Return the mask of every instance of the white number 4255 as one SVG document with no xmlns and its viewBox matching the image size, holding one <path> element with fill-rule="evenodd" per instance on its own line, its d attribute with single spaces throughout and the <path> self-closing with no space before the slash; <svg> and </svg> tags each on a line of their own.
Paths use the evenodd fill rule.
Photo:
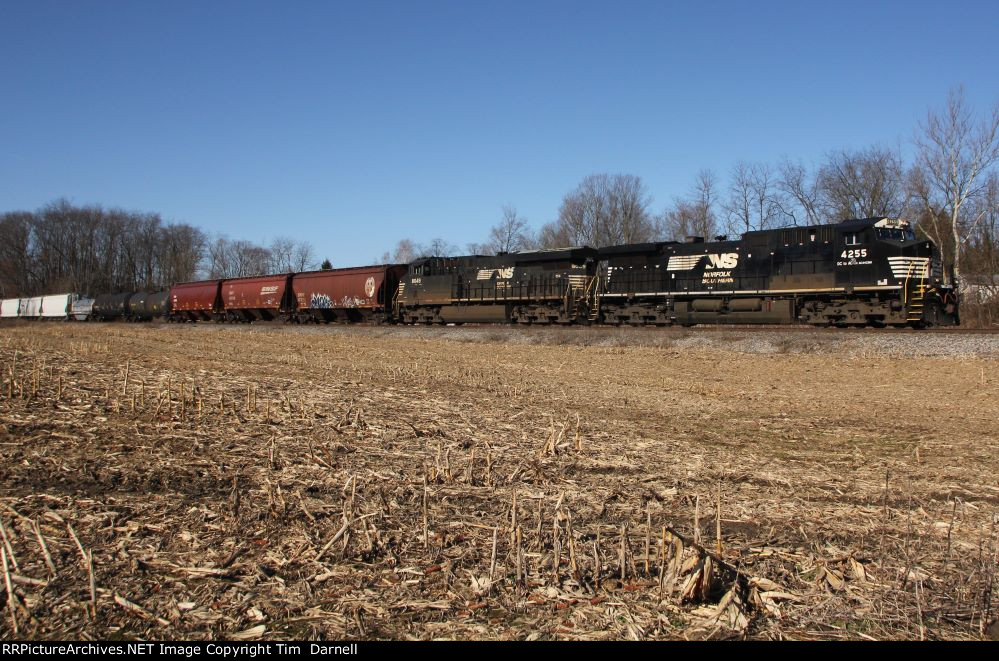
<svg viewBox="0 0 999 661">
<path fill-rule="evenodd" d="M 867 256 L 867 248 L 861 249 L 854 249 L 844 250 L 841 255 L 841 259 L 845 259 L 862 258 Z"/>
</svg>

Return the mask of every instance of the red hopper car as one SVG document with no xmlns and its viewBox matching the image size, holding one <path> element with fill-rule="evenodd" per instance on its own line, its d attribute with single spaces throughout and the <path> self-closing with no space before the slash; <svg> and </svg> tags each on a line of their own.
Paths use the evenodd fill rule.
<svg viewBox="0 0 999 661">
<path fill-rule="evenodd" d="M 222 280 L 202 281 L 176 284 L 171 288 L 169 297 L 171 313 L 170 319 L 174 321 L 187 321 L 212 320 L 221 310 L 220 287 Z"/>
<path fill-rule="evenodd" d="M 227 321 L 272 320 L 291 312 L 291 306 L 289 282 L 292 274 L 281 274 L 223 280 L 221 288 L 222 310 Z"/>
<path fill-rule="evenodd" d="M 391 314 L 393 301 L 400 279 L 407 271 L 407 265 L 379 265 L 372 266 L 297 273 L 292 278 L 293 297 L 297 306 L 298 319 L 302 321 L 324 322 L 337 321 L 386 321 Z"/>
</svg>

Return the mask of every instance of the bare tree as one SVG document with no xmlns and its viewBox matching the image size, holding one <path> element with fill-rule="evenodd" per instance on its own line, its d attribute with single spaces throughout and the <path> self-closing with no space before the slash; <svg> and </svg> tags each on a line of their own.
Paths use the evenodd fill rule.
<svg viewBox="0 0 999 661">
<path fill-rule="evenodd" d="M 208 246 L 208 262 L 206 266 L 206 273 L 209 278 L 230 278 L 247 277 L 267 274 L 273 264 L 273 260 L 268 249 L 243 240 L 232 240 L 219 236 Z"/>
<path fill-rule="evenodd" d="M 810 174 L 802 164 L 785 159 L 779 167 L 779 176 L 776 185 L 782 194 L 781 211 L 789 223 L 793 225 L 819 225 L 824 221 L 820 208 L 821 201 L 819 188 L 815 177 Z"/>
<path fill-rule="evenodd" d="M 229 246 L 229 241 L 224 237 L 219 236 L 212 240 L 207 247 L 207 260 L 205 268 L 206 276 L 213 279 L 231 277 L 235 276 L 235 268 L 231 261 L 232 256 Z"/>
<path fill-rule="evenodd" d="M 397 244 L 393 254 L 393 261 L 396 263 L 407 263 L 411 262 L 418 257 L 419 250 L 416 244 L 411 239 L 400 239 Z"/>
<path fill-rule="evenodd" d="M 11 297 L 30 292 L 33 280 L 37 277 L 35 273 L 36 263 L 32 233 L 32 225 L 35 216 L 29 212 L 8 212 L 0 216 L 0 291 L 4 297 Z"/>
<path fill-rule="evenodd" d="M 511 205 L 504 205 L 502 209 L 502 218 L 490 231 L 489 241 L 481 247 L 486 249 L 482 251 L 494 254 L 505 252 L 513 252 L 527 249 L 532 246 L 527 220 L 519 215 L 516 208 Z"/>
<path fill-rule="evenodd" d="M 422 256 L 426 256 L 437 257 L 455 255 L 458 251 L 457 247 L 441 238 L 435 238 L 427 245 L 421 247 L 420 252 Z"/>
<path fill-rule="evenodd" d="M 294 269 L 292 263 L 296 244 L 294 240 L 288 237 L 279 236 L 274 238 L 269 245 L 270 261 L 269 270 L 274 273 L 286 273 L 303 269 Z"/>
<path fill-rule="evenodd" d="M 951 239 L 951 263 L 955 280 L 961 278 L 961 260 L 963 249 L 987 215 L 987 205 L 970 204 L 986 193 L 989 172 L 999 160 L 999 103 L 994 105 L 989 114 L 976 119 L 971 109 L 966 105 L 963 88 L 950 91 L 946 107 L 941 111 L 929 111 L 917 135 L 917 171 L 912 179 L 916 184 L 915 196 L 921 203 L 927 215 L 936 221 L 935 232 L 949 231 Z"/>
<path fill-rule="evenodd" d="M 272 273 L 284 273 L 308 271 L 316 268 L 314 247 L 308 241 L 297 241 L 288 237 L 275 237 L 267 248 L 269 257 L 268 271 Z"/>
<path fill-rule="evenodd" d="M 553 221 L 543 225 L 537 235 L 536 242 L 536 246 L 540 248 L 553 249 L 571 246 L 572 242 L 566 229 L 562 224 L 557 221 Z"/>
<path fill-rule="evenodd" d="M 316 268 L 316 260 L 314 247 L 308 241 L 300 241 L 294 245 L 291 257 L 291 271 L 296 272 L 308 271 Z"/>
<path fill-rule="evenodd" d="M 163 251 L 159 263 L 159 271 L 158 282 L 159 287 L 166 287 L 173 283 L 193 280 L 203 259 L 207 240 L 204 233 L 200 229 L 184 224 L 171 224 L 164 229 L 162 241 L 163 245 Z"/>
<path fill-rule="evenodd" d="M 582 245 L 601 246 L 648 241 L 653 233 L 653 224 L 648 210 L 651 200 L 640 177 L 632 175 L 615 175 L 599 174 L 586 177 L 575 190 L 564 196 L 555 227 L 543 228 L 543 243 L 556 240 L 571 245 Z"/>
<path fill-rule="evenodd" d="M 835 223 L 848 218 L 895 217 L 901 216 L 905 206 L 905 190 L 902 161 L 898 153 L 882 147 L 877 146 L 857 151 L 838 151 L 830 153 L 826 163 L 818 170 L 817 183 L 826 215 Z"/>
<path fill-rule="evenodd" d="M 728 226 L 732 232 L 747 232 L 753 229 L 753 212 L 754 208 L 753 199 L 753 178 L 751 172 L 752 166 L 743 161 L 739 161 L 733 168 L 730 176 L 729 197 L 725 207 L 728 219 Z"/>
<path fill-rule="evenodd" d="M 717 189 L 717 178 L 713 171 L 706 169 L 702 169 L 697 174 L 691 197 L 695 213 L 695 224 L 700 230 L 705 232 L 704 237 L 711 238 L 717 230 L 717 218 L 715 210 L 718 202 Z"/>
<path fill-rule="evenodd" d="M 969 216 L 981 218 L 967 245 L 967 265 L 966 274 L 975 281 L 981 293 L 980 299 L 992 301 L 999 312 L 999 173 L 993 171 L 988 178 L 982 195 L 975 197 L 968 203 L 975 207 L 969 210 Z"/>
<path fill-rule="evenodd" d="M 696 205 L 683 198 L 677 198 L 670 207 L 665 210 L 657 223 L 657 234 L 659 238 L 670 241 L 682 241 L 688 237 L 709 237 L 715 228 L 705 224 L 706 219 L 701 215 Z"/>
<path fill-rule="evenodd" d="M 270 261 L 269 251 L 265 248 L 243 240 L 231 242 L 231 247 L 236 267 L 236 277 L 247 277 L 267 274 Z"/>
<path fill-rule="evenodd" d="M 702 170 L 698 173 L 693 187 L 687 196 L 674 199 L 673 204 L 656 219 L 654 235 L 660 239 L 682 241 L 687 237 L 696 236 L 704 238 L 713 238 L 717 230 L 717 218 L 715 210 L 717 203 L 717 178 L 711 170 Z"/>
</svg>

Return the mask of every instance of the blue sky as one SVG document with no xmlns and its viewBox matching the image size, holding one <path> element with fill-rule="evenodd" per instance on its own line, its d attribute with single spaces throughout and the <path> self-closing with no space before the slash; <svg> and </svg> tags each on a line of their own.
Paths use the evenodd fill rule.
<svg viewBox="0 0 999 661">
<path fill-rule="evenodd" d="M 589 173 L 635 173 L 645 180 L 658 210 L 689 188 L 697 170 L 710 167 L 723 176 L 737 159 L 774 162 L 785 155 L 811 164 L 833 149 L 887 144 L 907 149 L 918 120 L 956 84 L 964 84 L 969 102 L 982 109 L 999 99 L 999 2 L 931 2 L 748 2 L 426 1 L 89 1 L 2 0 L 0 12 L 0 210 L 32 209 L 57 198 L 151 211 L 219 233 L 264 242 L 279 234 L 309 239 L 338 266 L 371 262 L 405 236 L 423 242 L 439 235 L 458 245 L 483 240 L 505 204 L 513 204 L 536 226 L 556 217 L 561 197 Z"/>
</svg>

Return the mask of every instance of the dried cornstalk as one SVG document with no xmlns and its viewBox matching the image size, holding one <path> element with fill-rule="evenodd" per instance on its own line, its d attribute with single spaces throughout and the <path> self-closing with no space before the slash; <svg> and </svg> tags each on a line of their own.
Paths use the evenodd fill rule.
<svg viewBox="0 0 999 661">
<path fill-rule="evenodd" d="M 515 533 L 515 544 L 516 566 L 516 580 L 518 584 L 522 584 L 524 581 L 523 568 L 522 533 L 521 526 L 517 526 Z"/>
<path fill-rule="evenodd" d="M 317 555 L 315 559 L 318 562 L 325 554 L 347 531 L 350 525 L 359 521 L 375 515 L 375 513 L 372 513 L 363 515 L 345 523 L 343 525 L 338 531 L 322 548 Z"/>
<path fill-rule="evenodd" d="M 5 548 L 6 548 L 8 558 L 15 572 L 19 572 L 20 570 L 19 566 L 13 551 L 7 531 L 2 519 L 0 517 L 0 536 L 2 536 L 2 540 Z"/>
<path fill-rule="evenodd" d="M 7 558 L 7 553 L 5 548 L 0 547 L 0 556 L 2 556 L 2 566 L 4 577 L 5 586 L 7 594 L 7 603 L 12 629 L 15 635 L 19 633 L 19 628 L 16 615 L 15 606 L 15 600 Z"/>
<path fill-rule="evenodd" d="M 719 482 L 717 489 L 717 496 L 716 519 L 716 552 L 720 557 L 722 554 L 721 525 L 721 487 Z"/>
<path fill-rule="evenodd" d="M 700 512 L 700 497 L 699 495 L 695 497 L 695 503 L 693 525 L 693 539 L 695 543 L 700 543 L 700 524 L 699 520 Z"/>
<path fill-rule="evenodd" d="M 627 530 L 626 526 L 622 525 L 620 535 L 620 555 L 619 559 L 620 565 L 620 579 L 623 583 L 626 578 L 626 562 Z"/>
<path fill-rule="evenodd" d="M 646 534 L 644 552 L 644 568 L 646 576 L 650 576 L 650 559 L 651 537 L 651 518 L 650 505 L 647 501 L 646 506 Z"/>
<path fill-rule="evenodd" d="M 492 545 L 492 549 L 490 565 L 490 575 L 489 573 L 490 585 L 489 590 L 491 591 L 495 575 L 497 560 L 497 547 L 499 528 L 493 528 Z"/>
<path fill-rule="evenodd" d="M 34 531 L 46 564 L 53 578 L 57 575 L 57 571 L 51 556 L 37 520 L 32 521 Z"/>
<path fill-rule="evenodd" d="M 155 615 L 140 606 L 116 593 L 114 595 L 114 601 L 125 610 L 146 620 L 154 621 L 161 626 L 170 626 L 170 622 L 163 618 Z"/>
<path fill-rule="evenodd" d="M 66 525 L 69 533 L 80 553 L 83 565 L 88 574 L 88 580 L 91 598 L 91 605 L 94 617 L 96 617 L 96 584 L 94 575 L 92 554 L 84 550 L 82 545 L 71 524 L 67 520 Z"/>
<path fill-rule="evenodd" d="M 422 505 L 423 542 L 424 548 L 428 548 L 429 544 L 428 515 L 428 489 L 426 473 L 424 473 L 423 482 Z"/>
</svg>

